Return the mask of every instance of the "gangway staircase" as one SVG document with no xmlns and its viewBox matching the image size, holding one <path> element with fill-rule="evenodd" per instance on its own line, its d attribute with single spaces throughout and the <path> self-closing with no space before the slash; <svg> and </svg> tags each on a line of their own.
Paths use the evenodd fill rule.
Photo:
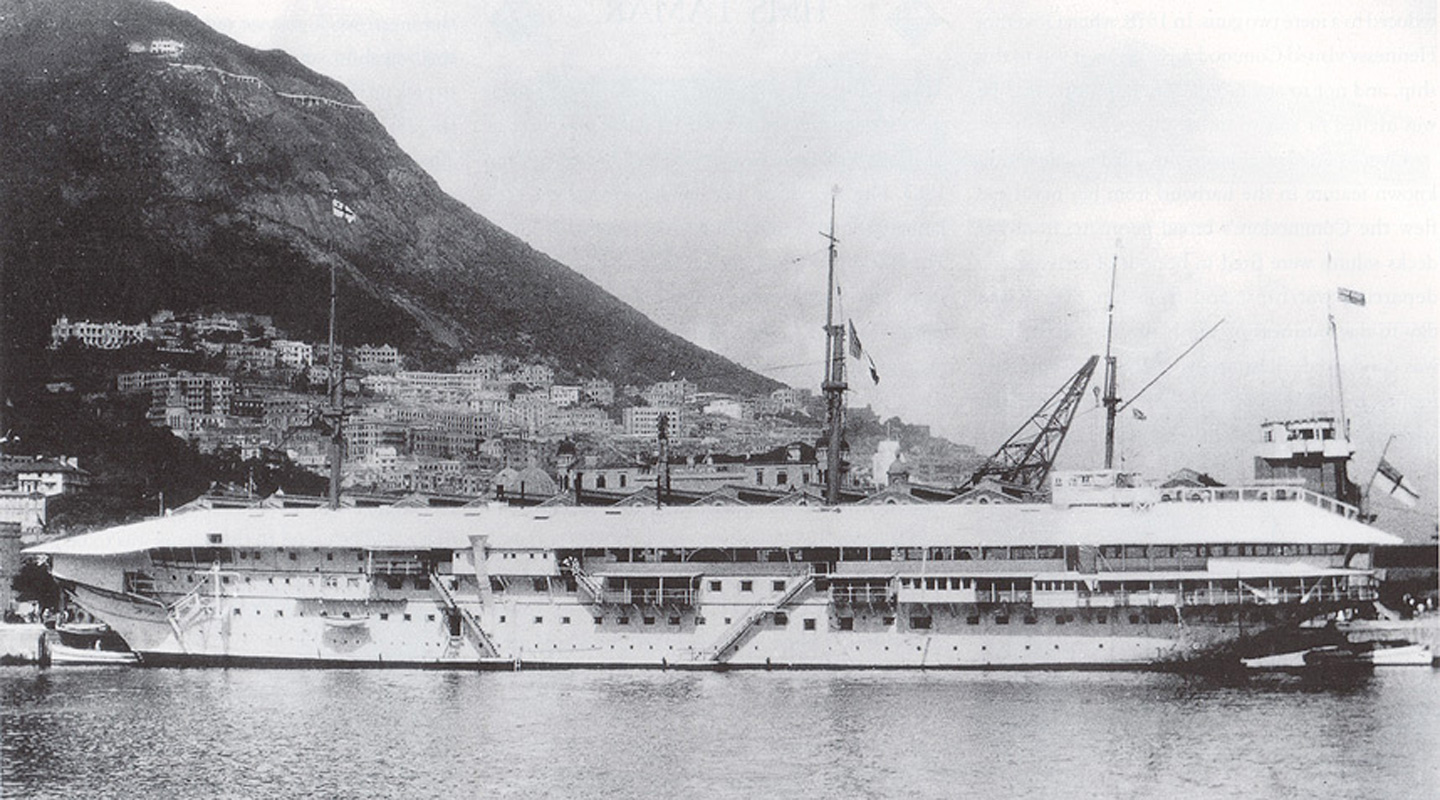
<svg viewBox="0 0 1440 800">
<path fill-rule="evenodd" d="M 577 585 L 590 599 L 591 605 L 603 605 L 606 599 L 604 587 L 602 581 L 584 571 L 578 558 L 571 557 L 564 564 L 564 568 L 574 579 Z"/>
<path fill-rule="evenodd" d="M 473 614 L 467 609 L 459 604 L 443 578 L 433 571 L 430 575 L 430 585 L 447 610 L 458 615 L 462 622 L 462 628 L 467 638 L 484 659 L 500 659 L 498 650 Z"/>
<path fill-rule="evenodd" d="M 696 662 L 706 662 L 718 665 L 725 663 L 758 628 L 758 624 L 764 619 L 770 618 L 793 602 L 806 590 L 814 584 L 815 576 L 813 572 L 807 572 L 794 581 L 780 596 L 767 605 L 757 607 L 729 628 L 719 640 L 709 648 L 698 652 L 695 658 Z"/>
<path fill-rule="evenodd" d="M 212 580 L 201 580 L 196 587 L 169 605 L 165 606 L 166 620 L 175 635 L 176 641 L 182 652 L 188 652 L 184 642 L 183 632 L 203 617 L 215 615 L 219 600 L 220 573 L 217 566 L 201 574 Z"/>
</svg>

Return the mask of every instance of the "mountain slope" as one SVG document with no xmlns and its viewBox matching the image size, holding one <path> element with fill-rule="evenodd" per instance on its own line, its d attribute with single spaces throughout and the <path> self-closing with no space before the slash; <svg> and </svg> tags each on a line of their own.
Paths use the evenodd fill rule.
<svg viewBox="0 0 1440 800">
<path fill-rule="evenodd" d="M 491 351 L 538 358 L 579 375 L 600 375 L 624 383 L 654 381 L 676 371 L 710 389 L 763 392 L 777 384 L 673 335 L 571 269 L 534 249 L 445 194 L 343 85 L 310 70 L 283 52 L 252 50 L 208 28 L 194 16 L 147 0 L 9 0 L 0 4 L 0 153 L 0 267 L 3 271 L 5 341 L 27 352 L 44 345 L 54 316 L 136 320 L 155 310 L 213 308 L 271 314 L 279 326 L 298 336 L 321 338 L 326 324 L 330 265 L 341 275 L 340 330 L 346 342 L 392 342 L 438 368 L 469 352 Z M 131 52 L 159 40 L 183 42 L 183 52 L 171 55 Z M 352 207 L 360 219 L 350 225 L 330 214 L 332 196 Z"/>
</svg>

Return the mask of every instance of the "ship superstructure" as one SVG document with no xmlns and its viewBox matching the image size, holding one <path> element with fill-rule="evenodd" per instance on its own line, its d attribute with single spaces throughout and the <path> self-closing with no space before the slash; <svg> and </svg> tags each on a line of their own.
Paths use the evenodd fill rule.
<svg viewBox="0 0 1440 800">
<path fill-rule="evenodd" d="M 193 512 L 35 547 L 76 601 L 117 630 L 146 663 L 502 667 L 627 666 L 684 667 L 942 667 L 1149 666 L 1222 656 L 1259 636 L 1375 597 L 1369 552 L 1395 538 L 1357 522 L 1354 508 L 1296 486 L 1158 489 L 1115 471 L 1052 473 L 1052 505 L 937 505 L 846 507 L 370 509 Z"/>
</svg>

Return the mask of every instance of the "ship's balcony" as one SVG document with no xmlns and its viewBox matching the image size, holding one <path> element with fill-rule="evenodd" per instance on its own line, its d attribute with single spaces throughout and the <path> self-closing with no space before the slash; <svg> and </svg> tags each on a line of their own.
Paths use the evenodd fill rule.
<svg viewBox="0 0 1440 800">
<path fill-rule="evenodd" d="M 646 588 L 644 589 L 606 589 L 599 593 L 598 601 L 608 605 L 627 605 L 665 607 L 689 607 L 695 604 L 695 590 L 678 588 Z"/>
<path fill-rule="evenodd" d="M 1030 590 L 1021 589 L 976 589 L 974 602 L 984 604 L 1017 603 L 1031 603 L 1033 595 Z"/>
<path fill-rule="evenodd" d="M 395 576 L 400 577 L 424 575 L 428 575 L 430 570 L 426 564 L 417 561 L 401 560 L 377 560 L 372 563 L 370 570 L 372 575 L 381 576 Z"/>
<path fill-rule="evenodd" d="M 889 586 L 859 586 L 838 584 L 832 583 L 830 590 L 831 603 L 838 605 L 863 606 L 889 606 L 895 604 L 895 593 Z"/>
</svg>

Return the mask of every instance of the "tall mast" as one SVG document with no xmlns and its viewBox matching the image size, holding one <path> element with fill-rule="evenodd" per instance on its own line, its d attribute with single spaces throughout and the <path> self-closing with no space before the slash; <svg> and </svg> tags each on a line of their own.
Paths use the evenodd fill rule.
<svg viewBox="0 0 1440 800">
<path fill-rule="evenodd" d="M 1113 465 L 1115 424 L 1119 399 L 1117 395 L 1117 365 L 1111 349 L 1113 331 L 1114 301 L 1118 256 L 1117 251 L 1112 262 L 1112 278 L 1107 316 L 1107 337 L 1105 355 L 1104 397 L 1103 401 L 1106 411 L 1106 425 L 1104 463 L 1105 469 L 1111 469 Z"/>
<path fill-rule="evenodd" d="M 841 449 L 844 409 L 845 376 L 844 327 L 834 323 L 835 267 L 838 241 L 835 237 L 835 199 L 832 193 L 831 219 L 829 232 L 820 234 L 829 241 L 828 252 L 829 256 L 826 323 L 825 328 L 827 339 L 827 357 L 825 377 L 822 388 L 826 398 L 828 431 L 825 501 L 828 506 L 838 504 L 841 466 Z"/>
<path fill-rule="evenodd" d="M 1335 371 L 1339 406 L 1341 435 L 1345 441 L 1349 441 L 1350 435 L 1349 424 L 1346 415 L 1340 357 L 1338 346 L 1338 330 L 1334 314 L 1330 313 L 1328 317 L 1329 326 L 1331 330 L 1335 364 Z"/>
<path fill-rule="evenodd" d="M 329 498 L 329 508 L 334 511 L 340 507 L 339 499 L 341 479 L 341 451 L 343 443 L 342 421 L 343 417 L 343 379 L 342 366 L 337 364 L 336 341 L 336 314 L 337 284 L 336 267 L 332 259 L 330 274 L 330 300 L 328 354 L 329 368 L 329 384 L 331 428 L 331 440 L 329 448 L 330 463 Z"/>
</svg>

